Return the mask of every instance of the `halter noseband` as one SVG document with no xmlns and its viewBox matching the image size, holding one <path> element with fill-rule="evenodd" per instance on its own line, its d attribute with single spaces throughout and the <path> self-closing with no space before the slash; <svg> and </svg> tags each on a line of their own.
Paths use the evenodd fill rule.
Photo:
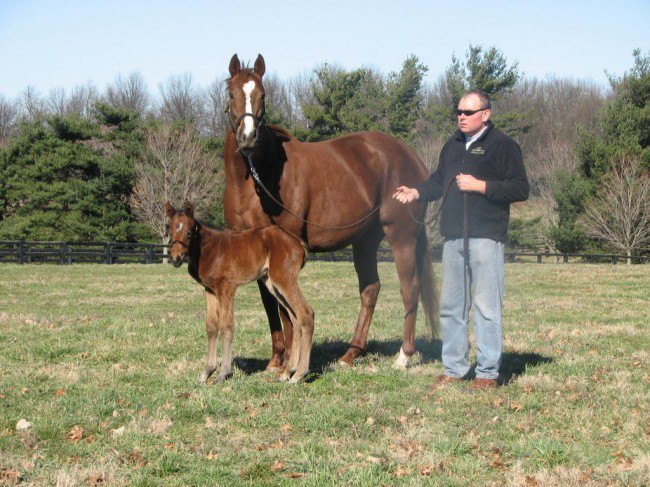
<svg viewBox="0 0 650 487">
<path fill-rule="evenodd" d="M 264 116 L 264 112 L 260 118 L 256 117 L 253 113 L 245 112 L 238 117 L 233 121 L 232 113 L 230 108 L 230 104 L 227 105 L 226 112 L 228 115 L 228 120 L 231 128 L 234 134 L 238 133 L 237 132 L 237 128 L 240 124 L 243 119 L 248 116 L 252 117 L 255 123 L 258 128 L 262 127 L 265 123 Z"/>
</svg>

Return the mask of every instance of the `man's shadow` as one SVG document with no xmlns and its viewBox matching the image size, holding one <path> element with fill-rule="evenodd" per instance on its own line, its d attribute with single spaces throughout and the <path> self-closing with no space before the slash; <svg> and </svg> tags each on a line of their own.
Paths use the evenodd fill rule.
<svg viewBox="0 0 650 487">
<path fill-rule="evenodd" d="M 349 343 L 341 340 L 317 342 L 312 348 L 310 370 L 306 380 L 308 382 L 316 381 L 333 366 L 337 364 L 339 360 L 349 348 Z M 534 367 L 540 364 L 553 362 L 553 358 L 532 352 L 515 352 L 505 351 L 502 355 L 499 380 L 500 385 L 507 385 L 526 372 L 528 367 Z M 423 364 L 441 362 L 442 341 L 438 339 L 416 338 L 415 345 L 420 357 L 419 361 Z M 368 341 L 364 355 L 377 355 L 385 357 L 398 356 L 402 343 L 400 339 L 382 341 L 374 340 Z M 259 358 L 245 357 L 236 357 L 233 361 L 236 366 L 247 375 L 257 373 L 265 370 L 268 360 Z M 475 366 L 474 364 L 467 377 L 473 377 Z"/>
</svg>

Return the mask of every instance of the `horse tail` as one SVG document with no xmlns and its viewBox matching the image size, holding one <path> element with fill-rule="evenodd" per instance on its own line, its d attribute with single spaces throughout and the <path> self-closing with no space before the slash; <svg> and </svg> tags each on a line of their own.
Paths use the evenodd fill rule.
<svg viewBox="0 0 650 487">
<path fill-rule="evenodd" d="M 427 325 L 431 332 L 431 338 L 434 339 L 440 338 L 439 311 L 439 301 L 435 281 L 435 277 L 431 257 L 431 251 L 428 245 L 426 231 L 423 229 L 418 239 L 417 246 L 417 268 L 420 281 L 420 296 L 426 319 Z"/>
</svg>

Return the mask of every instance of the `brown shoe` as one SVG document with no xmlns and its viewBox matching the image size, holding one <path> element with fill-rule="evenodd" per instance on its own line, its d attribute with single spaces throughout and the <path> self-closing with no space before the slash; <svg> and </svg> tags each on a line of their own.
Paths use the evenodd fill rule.
<svg viewBox="0 0 650 487">
<path fill-rule="evenodd" d="M 497 387 L 497 379 L 476 378 L 465 388 L 469 392 L 476 392 L 489 390 L 493 389 Z"/>
<path fill-rule="evenodd" d="M 455 383 L 462 382 L 464 379 L 452 377 L 445 374 L 439 374 L 435 379 L 433 383 L 429 386 L 431 389 L 438 390 L 443 389 L 451 383 Z"/>
</svg>

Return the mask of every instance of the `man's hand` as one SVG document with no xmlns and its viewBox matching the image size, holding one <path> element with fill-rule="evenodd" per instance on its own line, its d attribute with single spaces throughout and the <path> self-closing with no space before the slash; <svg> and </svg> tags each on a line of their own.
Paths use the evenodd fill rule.
<svg viewBox="0 0 650 487">
<path fill-rule="evenodd" d="M 486 181 L 479 180 L 472 176 L 461 173 L 456 176 L 456 183 L 458 187 L 461 192 L 475 192 L 485 194 L 486 190 Z"/>
<path fill-rule="evenodd" d="M 409 203 L 415 201 L 419 199 L 419 193 L 416 189 L 403 186 L 399 186 L 396 190 L 392 197 L 400 202 L 404 204 Z"/>
</svg>

